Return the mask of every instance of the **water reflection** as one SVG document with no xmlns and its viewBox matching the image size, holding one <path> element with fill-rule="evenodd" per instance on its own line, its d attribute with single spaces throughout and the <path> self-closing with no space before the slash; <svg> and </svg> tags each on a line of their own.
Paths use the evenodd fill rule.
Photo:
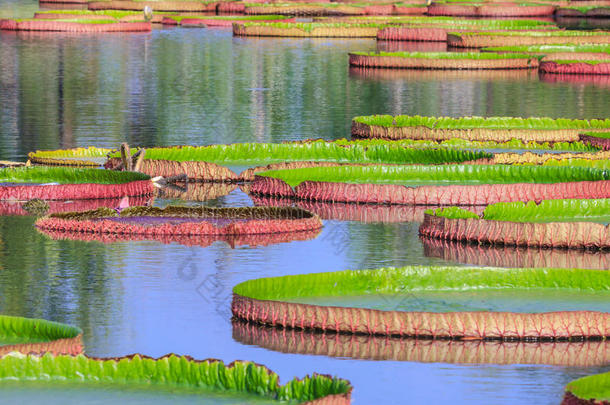
<svg viewBox="0 0 610 405">
<path fill-rule="evenodd" d="M 576 268 L 610 270 L 610 251 L 595 251 L 571 249 L 525 248 L 517 247 L 487 246 L 451 241 L 447 241 L 436 239 L 422 238 L 424 249 L 424 254 L 429 257 L 435 257 L 442 258 L 448 261 L 472 265 L 483 266 L 518 268 L 535 268 L 539 267 L 558 268 Z"/>
<path fill-rule="evenodd" d="M 144 146 L 293 140 L 318 137 L 333 139 L 348 136 L 352 116 L 374 113 L 436 115 L 499 115 L 591 118 L 605 116 L 610 97 L 607 87 L 579 87 L 545 83 L 527 72 L 514 73 L 365 71 L 347 69 L 348 51 L 374 51 L 378 46 L 374 39 L 309 39 L 233 38 L 229 29 L 158 29 L 150 33 L 129 33 L 72 35 L 64 33 L 0 33 L 0 56 L 3 62 L 0 68 L 0 158 L 20 159 L 32 150 L 94 145 L 113 148 L 121 141 Z"/>
<path fill-rule="evenodd" d="M 33 217 L 0 217 L 0 311 L 5 314 L 49 319 L 81 326 L 90 333 L 92 326 L 110 322 L 113 311 L 107 310 L 122 303 L 122 294 L 107 270 L 108 260 L 122 256 L 122 248 L 109 251 L 102 246 L 94 244 L 77 244 L 70 242 L 52 242 L 35 231 Z"/>
<path fill-rule="evenodd" d="M 113 208 L 119 207 L 121 200 L 120 198 L 109 198 L 105 199 L 63 201 L 65 200 L 51 201 L 47 202 L 49 209 L 47 213 L 73 212 L 78 211 L 84 211 L 97 209 L 102 207 Z M 0 201 L 0 215 L 5 216 L 25 216 L 34 214 L 36 212 L 29 212 L 24 207 L 24 203 L 16 201 Z M 141 206 L 151 204 L 151 198 L 141 197 L 132 197 L 128 199 L 131 206 Z"/>
<path fill-rule="evenodd" d="M 40 232 L 54 240 L 96 241 L 106 244 L 119 242 L 140 241 L 156 241 L 165 244 L 177 243 L 186 246 L 193 246 L 206 247 L 218 241 L 224 242 L 232 248 L 240 246 L 247 246 L 251 247 L 266 246 L 279 243 L 287 243 L 295 241 L 301 241 L 313 239 L 319 235 L 320 230 L 293 232 L 287 232 L 275 234 L 231 235 L 161 235 L 127 234 L 89 233 L 57 230 L 39 229 Z"/>
<path fill-rule="evenodd" d="M 228 195 L 237 188 L 237 184 L 225 183 L 199 183 L 189 182 L 188 184 L 180 183 L 173 185 L 171 184 L 161 189 L 156 189 L 156 198 L 168 200 L 169 203 L 176 203 L 180 204 L 185 201 L 193 202 L 194 201 L 199 202 L 217 199 L 217 198 Z"/>
<path fill-rule="evenodd" d="M 558 85 L 564 84 L 583 90 L 587 87 L 592 87 L 610 89 L 610 75 L 595 75 L 573 74 L 540 73 L 540 80 L 543 82 Z"/>
<path fill-rule="evenodd" d="M 438 363 L 475 364 L 542 364 L 559 366 L 600 367 L 610 363 L 610 341 L 556 342 L 515 342 L 434 340 L 316 332 L 291 329 L 282 329 L 248 323 L 240 320 L 232 320 L 233 339 L 247 345 L 253 345 L 284 353 L 289 353 L 369 360 L 384 360 Z"/>
<path fill-rule="evenodd" d="M 448 81 L 464 84 L 483 84 L 488 81 L 500 82 L 516 84 L 523 84 L 523 82 L 537 82 L 538 78 L 537 72 L 529 69 L 495 70 L 429 70 L 407 69 L 379 68 L 366 68 L 353 66 L 349 68 L 349 73 L 351 77 L 372 81 L 384 80 L 391 81 L 437 82 Z"/>
</svg>

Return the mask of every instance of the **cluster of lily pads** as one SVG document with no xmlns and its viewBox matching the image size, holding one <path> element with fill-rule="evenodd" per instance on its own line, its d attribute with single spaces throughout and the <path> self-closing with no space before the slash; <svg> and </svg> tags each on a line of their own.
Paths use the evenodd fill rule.
<svg viewBox="0 0 610 405">
<path fill-rule="evenodd" d="M 398 2 L 370 3 L 249 3 L 238 1 L 121 1 L 90 1 L 87 10 L 56 10 L 36 13 L 32 19 L 9 19 L 0 21 L 0 29 L 17 30 L 87 32 L 146 31 L 152 30 L 151 23 L 190 26 L 232 26 L 234 35 L 243 36 L 376 38 L 382 41 L 445 41 L 450 47 L 471 49 L 531 45 L 610 45 L 610 34 L 606 31 L 562 30 L 553 23 L 545 21 L 525 20 L 462 19 L 462 17 L 540 17 L 556 15 L 562 18 L 582 17 L 605 18 L 610 16 L 610 8 L 592 5 L 560 7 L 552 2 L 528 3 L 502 3 L 467 1 L 438 1 L 427 4 L 417 2 L 404 4 Z M 610 56 L 607 48 L 584 57 L 577 51 L 563 51 L 560 58 L 545 54 L 537 56 L 527 52 L 522 53 L 486 50 L 484 54 L 478 52 L 370 52 L 350 54 L 350 65 L 361 68 L 386 68 L 476 70 L 536 69 L 545 74 L 610 75 Z M 296 22 L 294 16 L 316 16 L 316 22 Z M 157 12 L 146 16 L 140 11 L 145 7 L 151 7 Z M 229 13 L 234 15 L 208 15 L 211 13 Z"/>
<path fill-rule="evenodd" d="M 392 222 L 421 222 L 419 233 L 427 253 L 471 265 L 464 267 L 414 267 L 345 271 L 251 280 L 235 286 L 231 307 L 236 340 L 280 351 L 345 357 L 465 363 L 519 363 L 579 366 L 609 364 L 610 315 L 607 309 L 610 286 L 607 270 L 610 263 L 610 119 L 586 120 L 502 117 L 432 117 L 379 115 L 353 118 L 351 139 L 199 146 L 105 149 L 93 147 L 30 153 L 28 166 L 0 169 L 0 212 L 13 215 L 37 215 L 36 229 L 52 238 L 106 242 L 147 239 L 166 243 L 205 246 L 219 240 L 234 246 L 256 246 L 318 237 L 325 219 Z M 608 16 L 604 7 L 558 7 L 554 4 L 490 3 L 462 0 L 428 4 L 376 3 L 264 3 L 197 1 L 116 1 L 88 2 L 88 9 L 39 12 L 32 19 L 0 20 L 0 29 L 89 32 L 148 31 L 153 23 L 188 26 L 231 26 L 235 36 L 367 37 L 385 41 L 439 41 L 471 52 L 392 52 L 350 53 L 350 65 L 366 68 L 457 69 L 537 69 L 546 73 L 610 74 L 610 32 L 560 29 L 551 21 L 456 19 L 461 16 Z M 0 381 L 19 380 L 81 384 L 107 383 L 167 389 L 195 390 L 200 396 L 220 391 L 275 401 L 348 404 L 352 388 L 347 380 L 317 374 L 280 385 L 278 376 L 264 367 L 250 362 L 225 363 L 173 355 L 153 359 L 138 355 L 110 360 L 85 357 L 80 329 L 48 321 L 0 316 Z M 610 401 L 609 373 L 579 379 L 568 385 L 564 401 Z M 255 208 L 153 207 L 155 200 L 208 201 L 238 189 L 252 197 Z M 296 22 L 296 16 L 319 16 L 313 22 Z M 152 18 L 140 12 L 145 5 L 155 8 Z M 203 15 L 228 11 L 237 16 Z M 354 342 L 368 350 L 353 352 Z"/>
<path fill-rule="evenodd" d="M 348 404 L 352 386 L 347 381 L 322 375 L 315 375 L 290 381 L 284 385 L 280 385 L 278 375 L 258 364 L 239 361 L 226 365 L 222 361 L 213 359 L 195 360 L 186 356 L 169 355 L 155 359 L 140 355 L 135 355 L 118 358 L 91 358 L 83 354 L 82 331 L 74 327 L 49 321 L 0 315 L 0 382 L 5 390 L 17 381 L 58 390 L 53 394 L 61 397 L 61 390 L 67 387 L 93 389 L 97 386 L 105 389 L 144 388 L 158 392 L 169 391 L 177 389 L 192 392 L 201 397 L 223 395 L 228 398 L 236 397 L 236 402 L 261 399 L 272 403 L 286 401 L 311 404 L 324 403 L 332 398 L 339 403 Z"/>
<path fill-rule="evenodd" d="M 201 396 L 223 393 L 228 397 L 237 396 L 238 400 L 261 398 L 270 402 L 293 401 L 297 403 L 322 403 L 330 398 L 337 398 L 338 403 L 349 403 L 351 388 L 347 381 L 320 375 L 314 375 L 301 380 L 295 379 L 284 385 L 280 385 L 278 376 L 263 366 L 248 362 L 235 362 L 226 366 L 222 361 L 210 359 L 200 361 L 184 356 L 170 355 L 155 359 L 139 355 L 104 359 L 87 357 L 83 354 L 82 331 L 78 328 L 63 324 L 49 321 L 0 315 L 0 381 L 4 390 L 18 381 L 37 384 L 50 388 L 83 387 L 91 389 L 98 385 L 108 389 L 109 383 L 114 389 L 143 387 L 161 392 L 173 389 L 190 390 Z M 62 396 L 59 390 L 54 395 Z"/>
<path fill-rule="evenodd" d="M 355 117 L 353 135 L 361 139 L 330 141 L 315 140 L 278 144 L 244 144 L 138 149 L 143 157 L 141 167 L 150 176 L 167 175 L 165 167 L 172 167 L 171 177 L 181 174 L 198 184 L 235 185 L 252 194 L 254 198 L 271 197 L 269 204 L 291 206 L 307 200 L 317 202 L 306 206 L 326 214 L 378 204 L 421 205 L 423 210 L 422 239 L 444 239 L 452 243 L 475 243 L 482 249 L 537 247 L 573 249 L 579 254 L 603 256 L 610 245 L 607 222 L 610 197 L 607 144 L 609 121 L 463 117 L 459 119 L 399 116 Z M 575 366 L 582 358 L 567 360 L 564 354 L 575 349 L 606 353 L 609 315 L 605 309 L 610 283 L 605 272 L 583 268 L 414 268 L 355 271 L 254 280 L 235 287 L 232 310 L 236 320 L 233 325 L 241 340 L 265 346 L 275 327 L 303 329 L 302 333 L 321 333 L 337 345 L 336 353 L 352 341 L 331 337 L 346 333 L 403 336 L 398 345 L 410 344 L 415 339 L 452 339 L 462 355 L 452 361 L 467 361 L 475 350 L 477 363 L 501 361 L 489 353 L 504 349 L 508 356 L 522 356 L 520 361 L 555 364 L 560 360 Z M 160 223 L 147 218 L 159 218 L 165 228 L 144 233 L 179 233 L 192 218 L 211 217 L 188 209 L 169 211 L 135 207 L 116 213 L 109 209 L 79 213 L 55 214 L 37 221 L 41 231 L 60 230 L 63 235 L 130 234 L 129 227 L 156 229 Z M 61 165 L 105 165 L 109 170 L 126 166 L 120 151 L 90 148 L 29 154 L 32 162 Z M 525 303 L 522 309 L 502 304 L 504 291 L 514 294 L 516 288 L 523 292 L 519 296 L 549 303 L 534 314 Z M 568 396 L 604 398 L 596 385 L 576 382 L 569 386 Z M 404 306 L 390 311 L 370 299 L 380 295 L 386 297 L 381 304 L 395 300 Z M 465 307 L 457 312 L 453 306 L 436 308 L 439 295 Z M 319 216 L 291 210 L 298 220 L 315 217 L 319 228 Z M 439 346 L 438 355 L 448 361 L 446 343 L 432 343 Z M 300 352 L 322 354 L 317 346 L 299 348 Z M 236 174 L 231 168 L 249 166 L 249 173 Z M 429 206 L 455 204 L 463 207 L 430 209 Z M 417 292 L 417 302 L 404 301 L 404 296 Z M 589 293 L 594 294 L 581 305 L 577 298 Z M 525 148 L 539 153 L 514 153 Z M 545 346 L 547 340 L 553 341 L 552 350 Z M 15 172 L 40 169 L 6 169 Z M 74 168 L 55 167 L 68 173 Z M 563 293 L 558 301 L 548 298 Z M 472 339 L 482 341 L 473 347 Z"/>
<path fill-rule="evenodd" d="M 381 41 L 427 41 L 446 42 L 450 48 L 470 48 L 472 52 L 354 52 L 349 54 L 349 64 L 354 67 L 369 69 L 385 68 L 439 70 L 483 70 L 536 69 L 542 73 L 559 74 L 602 75 L 610 74 L 610 34 L 606 31 L 562 30 L 552 23 L 532 20 L 464 20 L 445 17 L 353 17 L 346 20 L 320 19 L 310 23 L 296 22 L 246 22 L 233 24 L 233 35 L 244 36 L 316 37 L 347 37 L 376 38 Z M 525 45 L 536 46 L 547 45 L 566 45 L 562 50 L 549 47 L 542 53 L 536 54 L 526 50 L 518 52 L 509 47 L 519 47 Z M 493 47 L 506 47 L 501 51 L 494 51 Z M 554 56 L 557 51 L 562 54 Z"/>
<path fill-rule="evenodd" d="M 0 198 L 14 205 L 16 201 L 104 200 L 108 197 L 129 197 L 128 202 L 81 212 L 66 212 L 60 208 L 36 221 L 38 229 L 51 237 L 103 241 L 150 239 L 166 242 L 206 245 L 217 239 L 234 245 L 270 243 L 316 237 L 324 218 L 351 216 L 363 221 L 370 211 L 380 220 L 422 221 L 420 233 L 423 240 L 476 246 L 480 249 L 533 249 L 574 250 L 578 256 L 603 258 L 610 247 L 610 178 L 607 140 L 610 121 L 496 117 L 443 118 L 411 116 L 354 117 L 353 138 L 333 141 L 311 140 L 278 144 L 243 144 L 109 150 L 94 147 L 30 153 L 30 166 L 0 169 Z M 499 362 L 498 349 L 520 362 L 577 365 L 587 360 L 562 354 L 577 349 L 606 356 L 610 327 L 610 314 L 607 310 L 610 281 L 601 263 L 587 268 L 583 263 L 559 268 L 415 267 L 352 271 L 252 280 L 235 287 L 232 308 L 235 332 L 241 340 L 265 346 L 276 327 L 299 331 L 281 335 L 299 340 L 299 333 L 322 333 L 324 341 L 335 343 L 340 354 L 355 338 L 332 337 L 346 334 L 399 337 L 387 350 L 416 341 L 453 340 L 461 355 L 450 360 L 446 343 L 430 343 L 438 348 L 429 360 Z M 256 393 L 270 399 L 312 400 L 332 396 L 348 404 L 351 388 L 345 381 L 320 375 L 279 386 L 276 375 L 251 363 L 224 364 L 210 360 L 200 361 L 174 356 L 154 360 L 138 356 L 121 359 L 92 359 L 73 355 L 82 350 L 79 330 L 38 321 L 18 320 L 22 322 L 41 322 L 32 338 L 22 325 L 2 339 L 11 351 L 50 353 L 40 357 L 6 356 L 0 360 L 0 377 L 42 376 L 68 380 L 94 381 L 101 373 L 111 381 L 129 370 L 148 370 L 120 383 L 160 386 L 188 383 L 190 388 L 220 388 L 231 392 Z M 168 189 L 193 186 L 219 187 L 229 193 L 239 186 L 260 206 L 248 208 L 168 207 L 162 209 L 130 202 L 136 198 L 163 198 Z M 606 395 L 588 380 L 571 384 L 566 398 Z M 303 353 L 325 354 L 319 346 L 296 346 L 288 342 L 286 346 Z M 506 299 L 518 292 L 519 300 Z M 606 381 L 602 375 L 591 381 Z"/>
</svg>

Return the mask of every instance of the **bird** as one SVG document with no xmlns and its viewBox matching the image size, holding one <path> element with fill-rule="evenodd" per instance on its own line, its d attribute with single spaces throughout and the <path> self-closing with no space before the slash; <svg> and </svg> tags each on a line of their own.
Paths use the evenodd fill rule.
<svg viewBox="0 0 610 405">
<path fill-rule="evenodd" d="M 144 7 L 143 12 L 145 21 L 147 22 L 153 19 L 153 9 L 149 6 L 148 5 Z"/>
</svg>

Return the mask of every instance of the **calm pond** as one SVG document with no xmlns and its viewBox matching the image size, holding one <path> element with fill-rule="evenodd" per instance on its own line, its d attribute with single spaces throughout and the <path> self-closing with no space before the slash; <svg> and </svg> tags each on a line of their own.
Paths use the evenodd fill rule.
<svg viewBox="0 0 610 405">
<path fill-rule="evenodd" d="M 365 114 L 476 115 L 542 116 L 576 118 L 607 118 L 610 104 L 610 80 L 561 82 L 529 73 L 513 75 L 452 74 L 421 72 L 384 75 L 347 69 L 347 52 L 376 50 L 375 40 L 234 39 L 228 29 L 158 29 L 146 34 L 73 35 L 41 33 L 20 34 L 0 32 L 0 159 L 23 159 L 30 150 L 89 146 L 116 147 L 122 140 L 141 146 L 243 142 L 274 142 L 310 138 L 334 139 L 348 136 L 352 117 Z M 221 241 L 205 247 L 142 241 L 105 244 L 99 242 L 55 241 L 35 230 L 31 217 L 0 217 L 0 313 L 50 319 L 83 327 L 86 353 L 95 356 L 119 356 L 137 352 L 156 357 L 172 352 L 200 358 L 241 359 L 262 363 L 279 373 L 283 382 L 315 371 L 345 377 L 354 384 L 353 403 L 425 403 L 512 404 L 519 403 L 558 404 L 568 380 L 609 369 L 602 367 L 583 368 L 536 365 L 470 365 L 366 360 L 283 353 L 241 343 L 234 338 L 230 315 L 231 287 L 251 278 L 349 269 L 420 264 L 456 264 L 429 253 L 418 238 L 418 222 L 378 223 L 326 220 L 321 234 L 316 239 L 255 247 L 239 246 L 233 248 Z M 238 189 L 228 195 L 204 203 L 216 206 L 245 206 L 254 202 Z M 0 1 L 0 16 L 17 10 L 31 15 L 37 3 Z M 163 206 L 171 200 L 156 200 L 155 205 Z"/>
</svg>

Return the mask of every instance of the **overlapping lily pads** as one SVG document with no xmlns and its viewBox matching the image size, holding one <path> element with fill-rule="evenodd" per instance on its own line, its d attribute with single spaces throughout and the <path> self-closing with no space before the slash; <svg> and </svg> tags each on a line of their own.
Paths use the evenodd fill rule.
<svg viewBox="0 0 610 405">
<path fill-rule="evenodd" d="M 519 202 L 493 204 L 486 207 L 481 216 L 470 211 L 455 207 L 427 211 L 420 229 L 420 235 L 426 237 L 494 245 L 573 248 L 588 249 L 610 249 L 610 199 L 562 199 L 542 201 L 538 204 L 533 201 L 527 203 Z"/>
<path fill-rule="evenodd" d="M 298 22 L 294 23 L 245 23 L 241 24 L 235 23 L 233 26 L 233 34 L 237 36 L 286 37 L 301 37 L 310 38 L 317 37 L 376 38 L 378 30 L 382 25 L 374 23 L 351 24 L 347 23 L 303 23 Z"/>
<path fill-rule="evenodd" d="M 212 0 L 201 0 L 197 1 L 189 0 L 108 0 L 104 1 L 88 1 L 88 10 L 111 10 L 142 11 L 147 5 L 157 12 L 215 12 L 219 2 Z"/>
<path fill-rule="evenodd" d="M 477 2 L 468 1 L 464 2 L 442 1 L 434 1 L 428 8 L 428 14 L 434 16 L 462 16 L 485 17 L 537 17 L 552 16 L 557 8 L 552 4 L 508 2 L 497 3 Z"/>
<path fill-rule="evenodd" d="M 521 153 L 499 153 L 494 155 L 493 162 L 501 164 L 517 164 L 555 166 L 588 167 L 602 169 L 610 169 L 610 151 L 600 151 L 593 153 L 541 153 L 543 154 L 529 152 Z"/>
<path fill-rule="evenodd" d="M 324 220 L 355 221 L 363 223 L 389 223 L 422 222 L 427 206 L 402 205 L 364 204 L 341 203 L 335 202 L 331 203 L 318 201 L 296 200 L 289 198 L 277 198 L 254 195 L 250 195 L 256 206 L 296 206 L 314 213 Z M 473 206 L 468 206 L 469 209 L 482 212 L 483 207 Z"/>
<path fill-rule="evenodd" d="M 580 140 L 585 143 L 592 146 L 600 148 L 607 151 L 610 150 L 610 132 L 586 132 L 581 134 L 580 135 Z"/>
<path fill-rule="evenodd" d="M 589 131 L 601 131 L 610 129 L 610 119 L 598 120 L 554 119 L 542 117 L 519 118 L 515 117 L 464 117 L 460 118 L 411 116 L 403 115 L 394 116 L 388 115 L 367 116 L 355 117 L 352 123 L 352 136 L 360 138 L 445 140 L 455 138 L 484 141 L 506 142 L 516 139 L 526 142 L 574 142 L 580 140 L 579 133 Z"/>
<path fill-rule="evenodd" d="M 243 7 L 243 13 L 251 15 L 278 14 L 296 16 L 339 16 L 362 15 L 386 15 L 393 14 L 395 10 L 394 5 L 390 3 L 368 2 L 357 2 L 346 4 L 343 2 L 327 2 L 292 2 L 270 3 L 246 3 Z M 233 7 L 235 11 L 240 9 Z"/>
<path fill-rule="evenodd" d="M 39 19 L 48 19 L 52 20 L 61 19 L 90 20 L 105 20 L 112 19 L 123 22 L 144 21 L 144 16 L 142 10 L 134 11 L 112 10 L 100 10 L 60 9 L 58 10 L 46 10 L 37 12 L 34 14 L 34 18 Z M 160 14 L 153 14 L 151 22 L 156 23 L 160 23 L 164 16 Z M 164 15 L 171 14 L 173 13 L 164 13 Z"/>
<path fill-rule="evenodd" d="M 454 138 L 443 140 L 417 140 L 409 139 L 391 140 L 374 138 L 370 139 L 325 141 L 319 139 L 285 143 L 243 143 L 197 147 L 191 146 L 147 149 L 144 161 L 144 169 L 148 166 L 147 160 L 186 162 L 202 162 L 201 172 L 205 170 L 204 161 L 208 164 L 208 172 L 212 172 L 212 164 L 231 166 L 260 166 L 298 161 L 305 162 L 329 162 L 346 163 L 429 164 L 458 163 L 466 161 L 484 161 L 492 157 L 491 153 L 479 151 L 518 150 L 532 150 L 588 152 L 596 152 L 600 147 L 578 141 L 570 142 L 546 142 L 524 141 L 516 139 L 501 142 L 473 140 Z M 121 163 L 118 153 L 109 149 L 91 147 L 62 150 L 30 152 L 28 156 L 32 163 L 46 165 L 77 166 L 90 166 L 95 167 L 105 164 L 108 169 L 117 168 Z M 234 180 L 252 180 L 251 170 L 238 175 L 217 169 L 220 181 L 224 178 Z M 198 176 L 193 164 L 189 163 L 185 169 L 192 172 L 189 176 L 193 180 L 206 180 L 191 176 Z M 180 174 L 181 169 L 169 172 L 169 166 L 177 163 L 166 163 L 167 168 L 163 171 L 173 175 Z M 157 175 L 161 173 L 152 171 L 148 174 Z M 438 151 L 442 148 L 450 151 Z M 470 152 L 463 150 L 475 150 Z"/>
<path fill-rule="evenodd" d="M 462 19 L 450 17 L 437 17 L 432 17 L 420 18 L 416 17 L 393 19 L 387 19 L 385 22 L 391 25 L 380 29 L 377 36 L 377 40 L 390 41 L 423 41 L 446 42 L 448 38 L 448 33 L 464 31 L 465 32 L 499 30 L 550 30 L 557 29 L 556 25 L 550 22 L 531 20 L 503 20 L 469 19 Z M 372 21 L 376 21 L 369 18 L 369 20 L 363 20 L 359 22 Z"/>
<path fill-rule="evenodd" d="M 606 44 L 610 43 L 610 33 L 602 31 L 572 31 L 518 31 L 513 32 L 509 31 L 499 32 L 454 32 L 449 34 L 447 39 L 448 45 L 455 47 L 474 48 L 505 46 L 568 44 Z"/>
<path fill-rule="evenodd" d="M 294 22 L 294 19 L 279 15 L 266 15 L 244 16 L 209 16 L 201 15 L 201 16 L 186 14 L 188 15 L 168 15 L 163 17 L 162 22 L 165 25 L 197 26 L 216 27 L 230 27 L 233 23 L 248 22 Z"/>
<path fill-rule="evenodd" d="M 574 45 L 570 44 L 557 44 L 553 45 L 531 45 L 494 47 L 484 48 L 481 51 L 490 52 L 508 52 L 525 53 L 535 55 L 539 57 L 544 57 L 544 60 L 563 59 L 572 59 L 576 58 L 583 59 L 605 59 L 610 58 L 610 44 L 578 44 Z"/>
<path fill-rule="evenodd" d="M 246 143 L 226 145 L 215 145 L 199 147 L 188 146 L 169 148 L 151 148 L 146 150 L 146 154 L 141 167 L 141 171 L 152 176 L 161 176 L 168 177 L 184 174 L 190 179 L 201 181 L 251 181 L 254 173 L 263 170 L 262 168 L 250 168 L 238 175 L 226 166 L 258 166 L 277 164 L 276 168 L 321 166 L 319 165 L 333 166 L 339 164 L 368 164 L 375 163 L 404 164 L 438 164 L 485 160 L 492 157 L 491 153 L 474 150 L 453 150 L 448 147 L 437 147 L 432 143 L 427 144 L 355 141 L 330 142 L 321 140 L 310 141 L 286 143 Z M 111 159 L 104 165 L 110 169 L 118 167 L 122 162 L 115 154 L 111 154 Z"/>
<path fill-rule="evenodd" d="M 258 174 L 249 189 L 250 193 L 262 195 L 320 201 L 425 205 L 486 205 L 497 202 L 569 198 L 610 198 L 610 173 L 604 170 L 582 167 L 553 166 L 503 165 L 390 166 L 384 165 L 369 166 L 339 166 L 267 171 Z"/>
</svg>

